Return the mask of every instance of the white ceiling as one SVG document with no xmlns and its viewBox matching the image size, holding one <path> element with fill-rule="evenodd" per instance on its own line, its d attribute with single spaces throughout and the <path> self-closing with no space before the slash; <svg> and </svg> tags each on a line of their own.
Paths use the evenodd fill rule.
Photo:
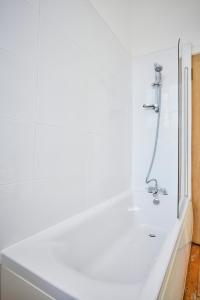
<svg viewBox="0 0 200 300">
<path fill-rule="evenodd" d="M 183 43 L 191 42 L 195 45 L 200 45 L 200 0 L 90 0 L 93 5 L 109 26 L 124 46 L 134 55 L 139 55 L 175 46 L 179 37 L 181 37 Z"/>
<path fill-rule="evenodd" d="M 132 0 L 90 0 L 90 3 L 91 2 L 98 12 L 104 19 L 108 25 L 118 38 L 126 49 L 131 52 L 132 45 L 131 44 L 131 14 L 132 14 L 131 10 Z"/>
</svg>

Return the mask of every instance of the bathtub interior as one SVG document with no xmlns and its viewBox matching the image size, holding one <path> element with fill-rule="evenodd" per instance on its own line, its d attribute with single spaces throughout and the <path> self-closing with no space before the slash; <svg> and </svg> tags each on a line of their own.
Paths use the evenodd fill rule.
<svg viewBox="0 0 200 300">
<path fill-rule="evenodd" d="M 108 284 L 119 285 L 128 285 L 144 283 L 157 259 L 166 238 L 173 226 L 172 223 L 165 224 L 157 226 L 158 221 L 154 217 L 154 222 L 148 223 L 142 208 L 135 206 L 134 195 L 130 193 L 124 197 L 118 198 L 108 207 L 104 207 L 93 209 L 87 214 L 83 213 L 63 223 L 57 225 L 33 237 L 15 245 L 3 252 L 3 256 L 11 257 L 37 274 L 37 264 L 41 264 L 42 253 L 48 245 L 48 249 L 46 256 L 57 264 L 61 270 L 71 271 L 78 276 L 83 276 L 89 279 Z M 160 215 L 158 210 L 157 217 Z M 147 216 L 149 211 L 146 211 Z"/>
<path fill-rule="evenodd" d="M 103 282 L 119 284 L 131 284 L 144 281 L 153 265 L 159 252 L 167 233 L 166 228 L 157 227 L 152 224 L 142 223 L 139 214 L 139 210 L 131 209 L 130 205 L 125 209 L 124 204 L 113 207 L 109 211 L 102 214 L 96 215 L 73 229 L 58 236 L 54 239 L 53 254 L 59 263 L 73 269 L 87 277 Z M 141 254 L 143 258 L 141 265 Z"/>
<path fill-rule="evenodd" d="M 73 251 L 74 247 L 76 247 L 76 241 L 69 246 L 64 248 L 57 244 L 54 254 L 60 263 L 72 268 L 90 278 L 93 279 L 104 282 L 118 284 L 133 284 L 144 281 L 148 276 L 150 270 L 155 262 L 157 253 L 159 252 L 165 236 L 161 230 L 148 226 L 143 225 L 131 230 L 121 237 L 119 236 L 117 240 L 109 244 L 105 245 L 101 252 L 97 251 L 93 252 L 91 257 L 89 257 L 90 251 L 89 253 L 85 250 Z M 150 237 L 151 231 L 156 237 Z M 143 260 L 141 265 L 141 255 L 143 255 Z M 148 253 L 146 253 L 146 249 L 148 249 Z M 82 249 L 84 244 L 81 245 Z"/>
</svg>

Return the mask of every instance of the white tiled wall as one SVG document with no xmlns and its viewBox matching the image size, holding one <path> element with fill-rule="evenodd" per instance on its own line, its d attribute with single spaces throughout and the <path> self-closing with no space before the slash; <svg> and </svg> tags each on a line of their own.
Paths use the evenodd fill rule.
<svg viewBox="0 0 200 300">
<path fill-rule="evenodd" d="M 176 217 L 177 205 L 178 171 L 178 87 L 177 48 L 156 52 L 151 54 L 134 58 L 133 63 L 133 140 L 134 144 L 133 151 L 133 185 L 136 192 L 144 194 L 143 198 L 150 203 L 150 209 L 159 211 L 159 209 L 170 210 L 170 215 Z M 154 90 L 150 84 L 155 81 L 154 65 L 155 61 L 163 66 L 162 77 L 163 75 L 161 109 L 161 115 L 159 137 L 156 157 L 151 177 L 157 177 L 160 187 L 165 187 L 168 192 L 168 196 L 161 196 L 161 208 L 156 208 L 152 204 L 152 195 L 147 196 L 145 178 L 148 170 L 152 155 L 155 139 L 157 116 L 153 110 L 142 109 L 143 104 L 148 104 L 155 103 Z M 161 215 L 165 218 L 165 213 Z"/>
<path fill-rule="evenodd" d="M 0 153 L 0 249 L 28 236 L 125 190 L 130 187 L 131 157 L 131 60 L 129 55 L 93 7 L 88 0 L 0 0 L 0 138 L 1 142 Z"/>
</svg>

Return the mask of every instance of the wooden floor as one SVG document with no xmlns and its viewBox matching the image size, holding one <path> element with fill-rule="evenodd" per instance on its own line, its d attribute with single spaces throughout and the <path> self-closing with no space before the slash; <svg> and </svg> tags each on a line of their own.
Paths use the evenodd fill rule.
<svg viewBox="0 0 200 300">
<path fill-rule="evenodd" d="M 190 258 L 188 269 L 188 271 L 186 281 L 185 291 L 183 300 L 200 300 L 200 246 L 195 244 L 192 244 Z"/>
</svg>

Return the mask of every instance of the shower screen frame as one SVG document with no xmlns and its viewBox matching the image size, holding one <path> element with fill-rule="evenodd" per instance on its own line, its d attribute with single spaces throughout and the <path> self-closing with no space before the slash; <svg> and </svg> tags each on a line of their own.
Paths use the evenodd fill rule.
<svg viewBox="0 0 200 300">
<path fill-rule="evenodd" d="M 178 181 L 177 204 L 177 218 L 180 218 L 182 209 L 184 208 L 184 204 L 186 199 L 191 198 L 191 71 L 191 44 L 182 45 L 180 39 L 178 41 Z"/>
<path fill-rule="evenodd" d="M 182 122 L 182 111 L 181 113 L 182 107 L 182 65 L 181 48 L 181 42 L 179 37 L 178 44 L 178 182 L 177 201 L 177 218 L 180 218 L 180 203 L 182 196 L 182 184 L 181 180 L 182 166 Z"/>
</svg>

